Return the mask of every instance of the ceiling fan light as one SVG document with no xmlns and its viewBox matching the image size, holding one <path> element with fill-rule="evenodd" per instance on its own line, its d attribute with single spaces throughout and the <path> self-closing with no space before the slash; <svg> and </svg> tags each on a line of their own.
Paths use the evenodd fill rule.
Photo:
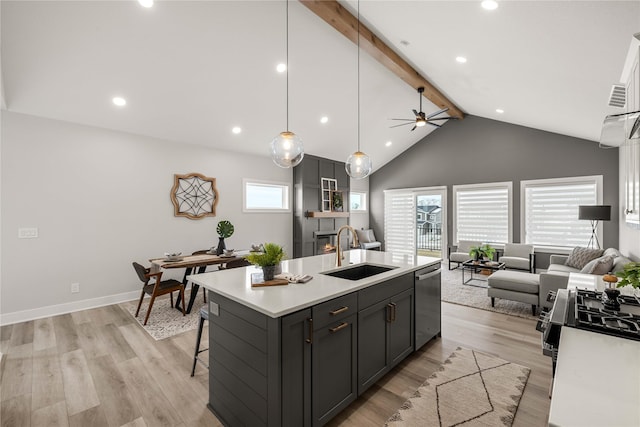
<svg viewBox="0 0 640 427">
<path fill-rule="evenodd" d="M 361 151 L 357 151 L 349 156 L 345 165 L 345 169 L 347 173 L 351 178 L 358 179 L 362 179 L 366 177 L 371 173 L 372 169 L 372 163 L 370 157 Z"/>
<path fill-rule="evenodd" d="M 271 156 L 274 163 L 278 166 L 284 168 L 291 168 L 297 166 L 302 160 L 304 156 L 304 150 L 302 141 L 295 133 L 288 131 L 284 131 L 274 138 L 271 144 Z"/>
<path fill-rule="evenodd" d="M 417 119 L 415 125 L 418 127 L 422 127 L 426 125 L 426 120 L 422 119 Z"/>
</svg>

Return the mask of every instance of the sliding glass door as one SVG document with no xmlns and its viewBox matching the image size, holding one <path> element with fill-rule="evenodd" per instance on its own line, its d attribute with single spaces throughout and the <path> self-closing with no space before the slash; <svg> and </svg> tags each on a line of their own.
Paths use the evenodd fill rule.
<svg viewBox="0 0 640 427">
<path fill-rule="evenodd" d="M 384 220 L 385 228 L 385 251 L 409 255 L 423 255 L 444 258 L 446 254 L 446 187 L 430 187 L 428 188 L 417 188 L 390 190 L 385 191 L 385 216 Z"/>
</svg>

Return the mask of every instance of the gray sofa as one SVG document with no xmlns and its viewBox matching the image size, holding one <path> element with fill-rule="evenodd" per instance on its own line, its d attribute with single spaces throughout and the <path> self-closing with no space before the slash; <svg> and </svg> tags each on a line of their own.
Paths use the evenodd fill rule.
<svg viewBox="0 0 640 427">
<path fill-rule="evenodd" d="M 550 264 L 546 272 L 540 274 L 540 286 L 539 293 L 540 307 L 545 307 L 549 308 L 553 305 L 545 300 L 549 291 L 556 291 L 567 286 L 568 278 L 571 272 L 579 273 L 580 269 L 566 265 L 566 262 L 569 257 L 568 255 L 550 255 Z M 603 256 L 611 256 L 614 260 L 611 272 L 615 273 L 621 271 L 625 264 L 632 262 L 630 259 L 624 256 L 616 248 L 609 248 L 604 251 Z"/>
</svg>

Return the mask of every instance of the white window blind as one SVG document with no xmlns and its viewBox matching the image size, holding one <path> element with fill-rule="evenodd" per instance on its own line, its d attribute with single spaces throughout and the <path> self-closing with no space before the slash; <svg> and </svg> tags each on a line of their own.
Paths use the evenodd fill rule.
<svg viewBox="0 0 640 427">
<path fill-rule="evenodd" d="M 524 217 L 522 221 L 523 227 L 523 240 L 528 244 L 564 247 L 587 246 L 591 236 L 591 225 L 589 221 L 578 219 L 578 205 L 595 205 L 600 204 L 599 197 L 602 176 L 522 181 L 521 190 L 524 205 L 522 209 Z"/>
<path fill-rule="evenodd" d="M 453 186 L 454 198 L 454 230 L 455 234 L 454 241 L 467 240 L 472 240 L 490 243 L 506 243 L 510 241 L 510 235 L 512 221 L 511 216 L 511 182 L 503 183 L 480 184 Z"/>
<path fill-rule="evenodd" d="M 416 211 L 414 194 L 409 192 L 401 192 L 387 191 L 385 194 L 384 237 L 385 241 L 385 251 L 391 252 L 398 254 L 414 255 L 415 237 L 416 229 L 415 225 Z"/>
</svg>

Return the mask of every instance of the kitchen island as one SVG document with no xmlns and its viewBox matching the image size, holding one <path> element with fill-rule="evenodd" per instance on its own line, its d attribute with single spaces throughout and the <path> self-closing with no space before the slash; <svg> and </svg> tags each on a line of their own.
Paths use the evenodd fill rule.
<svg viewBox="0 0 640 427">
<path fill-rule="evenodd" d="M 241 268 L 190 276 L 190 280 L 209 289 L 209 336 L 210 346 L 209 407 L 225 425 L 306 426 L 323 425 L 352 402 L 393 367 L 416 349 L 416 333 L 418 329 L 431 338 L 440 335 L 440 259 L 361 250 L 346 251 L 342 268 L 335 267 L 335 253 L 290 260 L 282 262 L 283 272 L 297 275 L 308 274 L 314 277 L 309 283 L 257 288 L 251 288 L 251 275 L 261 270 L 254 267 Z M 357 280 L 349 280 L 322 274 L 362 263 L 393 268 L 387 271 Z M 428 310 L 416 305 L 416 301 L 430 302 Z M 418 321 L 420 327 L 416 329 L 416 312 L 422 313 Z"/>
</svg>

